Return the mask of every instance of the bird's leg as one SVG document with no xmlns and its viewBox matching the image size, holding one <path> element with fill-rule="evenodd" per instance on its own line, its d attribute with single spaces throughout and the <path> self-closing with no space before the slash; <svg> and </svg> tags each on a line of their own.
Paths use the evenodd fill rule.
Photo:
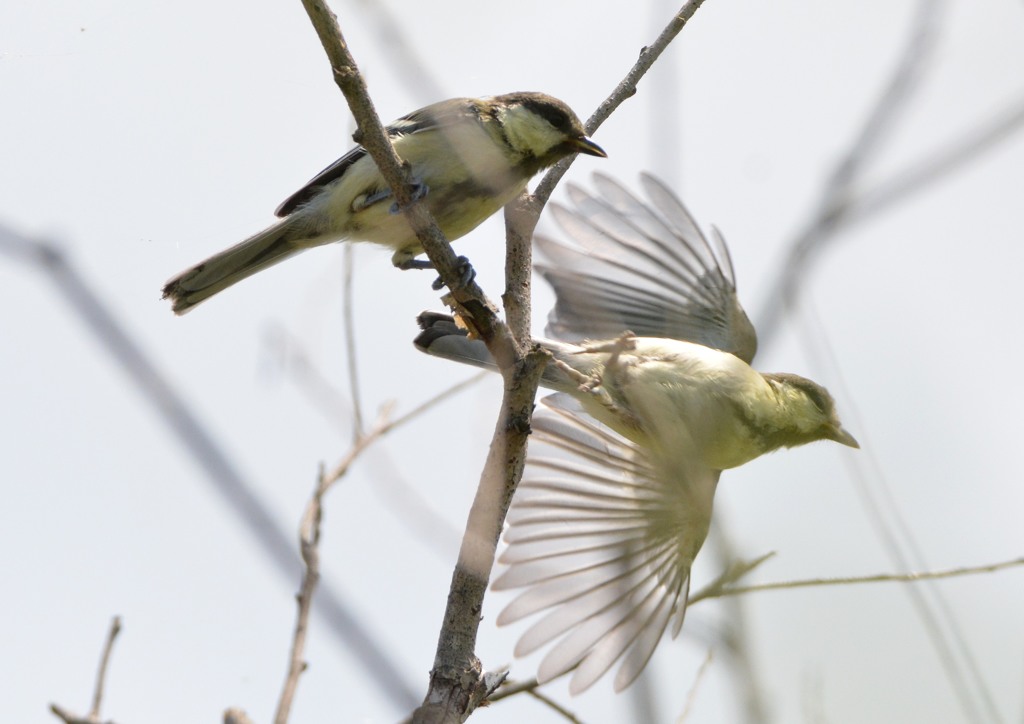
<svg viewBox="0 0 1024 724">
<path fill-rule="evenodd" d="M 415 202 L 425 197 L 429 191 L 429 187 L 421 181 L 415 178 L 409 180 L 409 185 L 412 190 L 411 202 Z M 397 202 L 394 202 L 389 210 L 389 214 L 398 214 L 400 210 Z"/>
<path fill-rule="evenodd" d="M 632 332 L 627 330 L 614 340 L 593 344 L 582 344 L 580 353 L 600 353 L 609 352 L 612 356 L 609 360 L 608 364 L 616 364 L 619 356 L 622 352 L 635 350 L 636 346 L 636 335 Z"/>
<path fill-rule="evenodd" d="M 408 270 L 412 269 L 425 270 L 435 269 L 434 264 L 427 259 L 405 258 L 399 258 L 400 251 L 393 258 L 393 265 L 400 270 Z M 459 285 L 466 286 L 476 278 L 476 271 L 466 256 L 459 256 L 456 260 L 456 270 L 459 275 Z M 439 275 L 431 284 L 432 289 L 439 290 L 444 287 L 444 283 Z"/>
<path fill-rule="evenodd" d="M 391 189 L 386 187 L 375 192 L 358 196 L 352 201 L 352 212 L 357 213 L 366 209 L 375 204 L 393 197 Z M 418 201 L 427 195 L 429 188 L 420 180 L 413 178 L 409 183 L 412 190 L 412 202 Z M 389 208 L 389 214 L 394 215 L 400 213 L 400 209 L 396 200 Z"/>
<path fill-rule="evenodd" d="M 557 366 L 568 374 L 579 386 L 579 391 L 587 393 L 624 423 L 634 427 L 639 427 L 639 421 L 627 408 L 619 405 L 604 385 L 605 378 L 613 377 L 622 369 L 621 354 L 635 349 L 636 335 L 630 331 L 626 331 L 614 340 L 597 344 L 583 345 L 579 353 L 611 353 L 601 372 L 585 375 L 559 360 L 553 360 Z"/>
<path fill-rule="evenodd" d="M 595 374 L 587 384 L 587 387 L 581 386 L 584 391 L 589 391 L 603 382 L 603 378 L 615 374 L 621 370 L 621 353 L 636 349 L 636 335 L 627 330 L 614 340 L 597 344 L 583 345 L 579 353 L 611 353 L 605 364 L 601 375 Z"/>
</svg>

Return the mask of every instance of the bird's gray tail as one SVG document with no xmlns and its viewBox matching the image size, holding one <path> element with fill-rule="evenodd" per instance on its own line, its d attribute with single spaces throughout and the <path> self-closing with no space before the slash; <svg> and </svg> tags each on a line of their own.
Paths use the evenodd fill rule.
<svg viewBox="0 0 1024 724">
<path fill-rule="evenodd" d="M 470 339 L 466 330 L 458 325 L 449 314 L 426 311 L 418 316 L 417 320 L 422 330 L 414 341 L 415 346 L 424 353 L 496 372 L 499 367 L 481 339 Z M 580 382 L 571 378 L 561 366 L 549 361 L 542 375 L 541 385 L 547 388 L 565 392 L 576 388 Z M 572 358 L 579 347 L 551 340 L 535 340 L 551 353 L 553 358 L 571 362 L 574 367 L 584 361 Z"/>
<path fill-rule="evenodd" d="M 295 235 L 290 218 L 286 219 L 225 250 L 216 254 L 169 280 L 163 288 L 163 298 L 171 299 L 173 311 L 180 315 L 228 287 L 303 250 L 307 245 L 299 246 L 293 240 Z"/>
</svg>

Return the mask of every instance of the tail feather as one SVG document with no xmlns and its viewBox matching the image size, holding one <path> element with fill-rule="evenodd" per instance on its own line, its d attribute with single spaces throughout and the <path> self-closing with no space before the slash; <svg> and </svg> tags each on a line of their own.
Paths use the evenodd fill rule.
<svg viewBox="0 0 1024 724">
<path fill-rule="evenodd" d="M 418 316 L 417 321 L 422 331 L 414 340 L 414 345 L 421 351 L 429 355 L 458 362 L 493 371 L 498 371 L 497 364 L 482 340 L 470 340 L 465 329 L 459 327 L 450 315 L 434 312 L 425 311 Z"/>
<path fill-rule="evenodd" d="M 451 316 L 443 313 L 425 311 L 416 318 L 422 330 L 414 341 L 415 346 L 426 354 L 493 371 L 499 370 L 497 364 L 482 340 L 469 338 L 466 330 L 458 326 Z M 557 359 L 588 374 L 593 361 L 578 354 L 579 348 L 573 345 L 551 340 L 533 340 L 539 343 Z M 557 365 L 549 363 L 543 372 L 541 386 L 563 392 L 574 392 L 580 383 Z"/>
<path fill-rule="evenodd" d="M 173 311 L 177 314 L 184 314 L 203 301 L 232 285 L 307 248 L 310 244 L 296 245 L 290 224 L 285 220 L 264 230 L 228 249 L 216 254 L 169 280 L 163 288 L 163 298 L 171 299 Z"/>
</svg>

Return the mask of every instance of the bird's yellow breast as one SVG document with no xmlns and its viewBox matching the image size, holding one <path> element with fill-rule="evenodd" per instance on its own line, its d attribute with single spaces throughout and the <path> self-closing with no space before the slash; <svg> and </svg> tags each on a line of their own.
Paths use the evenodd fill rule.
<svg viewBox="0 0 1024 724">
<path fill-rule="evenodd" d="M 524 189 L 528 178 L 516 165 L 517 159 L 494 134 L 498 131 L 470 118 L 448 127 L 426 130 L 396 138 L 393 143 L 397 153 L 410 167 L 413 179 L 424 186 L 425 202 L 447 238 L 453 240 L 465 235 L 514 198 Z M 390 197 L 364 207 L 361 202 L 368 195 L 387 189 L 387 185 L 371 158 L 367 156 L 355 162 L 333 189 L 315 202 L 321 204 L 333 227 L 343 229 L 344 238 L 354 241 L 368 241 L 413 253 L 420 251 L 420 245 L 403 214 L 394 210 L 394 200 Z"/>
</svg>

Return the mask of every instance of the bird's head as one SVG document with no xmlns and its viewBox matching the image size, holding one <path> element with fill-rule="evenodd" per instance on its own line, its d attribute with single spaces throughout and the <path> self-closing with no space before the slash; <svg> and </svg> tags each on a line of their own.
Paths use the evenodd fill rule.
<svg viewBox="0 0 1024 724">
<path fill-rule="evenodd" d="M 601 157 L 607 156 L 603 149 L 587 137 L 583 124 L 567 104 L 549 95 L 535 92 L 519 92 L 492 97 L 494 115 L 501 126 L 505 141 L 513 151 L 519 154 L 530 164 L 536 166 L 535 171 L 548 167 L 565 157 L 577 153 Z"/>
<path fill-rule="evenodd" d="M 853 448 L 860 448 L 859 444 L 853 436 L 843 428 L 836 413 L 834 399 L 824 387 L 797 375 L 782 373 L 773 373 L 763 375 L 778 397 L 782 411 L 778 432 L 779 438 L 775 447 L 790 447 L 820 440 L 831 440 Z"/>
</svg>

